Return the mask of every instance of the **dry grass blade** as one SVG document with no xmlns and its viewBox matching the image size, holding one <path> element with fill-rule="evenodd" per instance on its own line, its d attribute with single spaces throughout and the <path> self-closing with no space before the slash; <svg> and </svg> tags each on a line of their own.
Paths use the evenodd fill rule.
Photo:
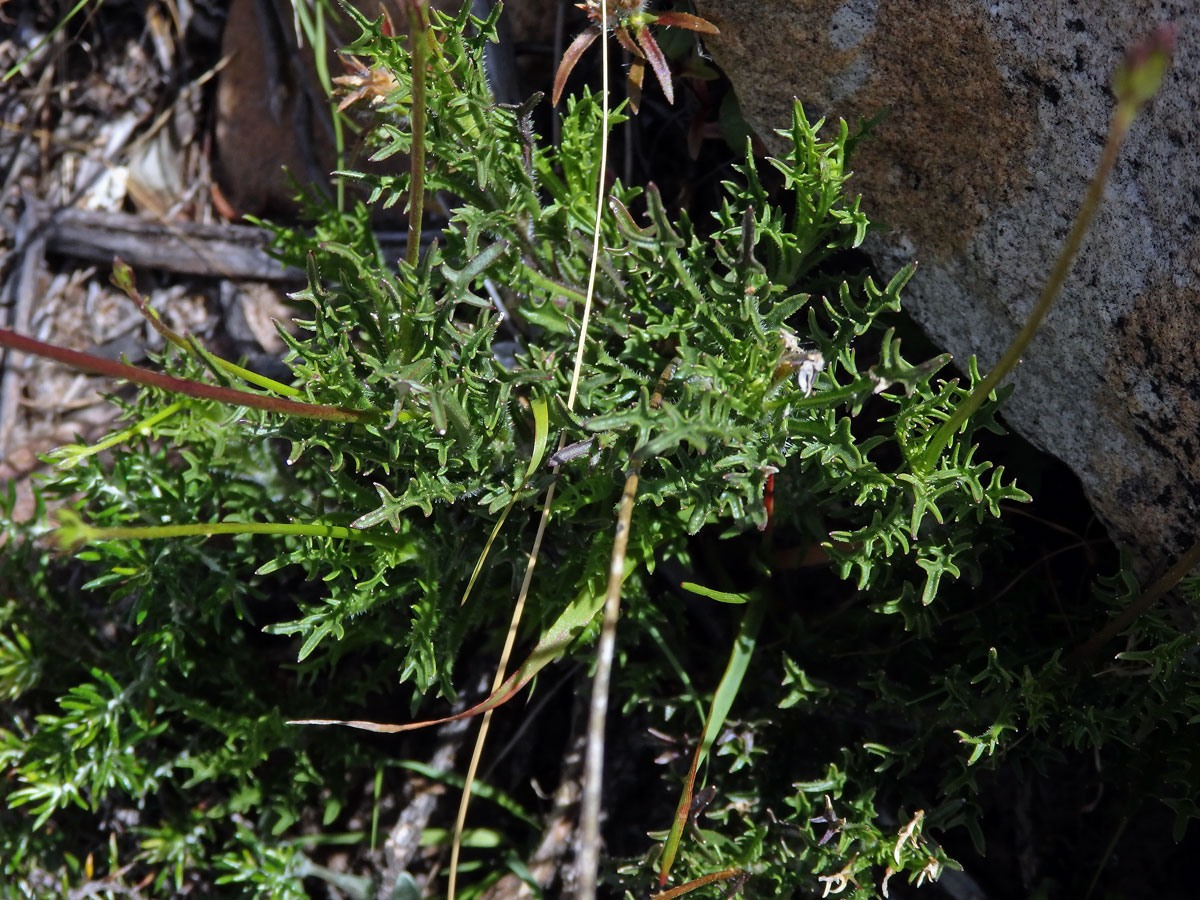
<svg viewBox="0 0 1200 900">
<path fill-rule="evenodd" d="M 474 706 L 457 714 L 431 720 L 398 724 L 361 720 L 321 719 L 305 719 L 289 720 L 288 725 L 335 725 L 388 734 L 417 730 L 479 715 L 505 703 L 518 693 L 544 667 L 561 656 L 601 610 L 604 598 L 599 592 L 593 593 L 586 585 L 566 607 L 555 622 L 546 629 L 530 654 L 504 681 L 499 690 Z"/>
<path fill-rule="evenodd" d="M 523 579 L 500 660 L 498 664 L 492 690 L 494 694 L 503 683 L 504 674 L 524 608 L 540 548 L 550 516 L 556 482 L 552 482 L 547 492 L 533 546 Z M 456 894 L 457 872 L 463 833 L 473 785 L 490 725 L 493 709 L 489 709 L 484 715 L 473 750 L 472 757 L 466 774 L 453 834 L 448 882 L 448 900 L 454 900 Z"/>
<path fill-rule="evenodd" d="M 552 94 L 552 105 L 557 106 L 569 75 L 583 54 L 600 35 L 600 29 L 596 27 L 590 27 L 578 35 L 564 53 L 555 77 Z"/>
<path fill-rule="evenodd" d="M 555 486 L 552 481 L 547 493 L 534 542 L 491 689 L 492 695 L 500 690 L 522 616 L 536 562 L 549 517 Z M 463 833 L 473 785 L 494 710 L 489 708 L 484 714 L 473 750 L 461 797 L 452 840 L 448 884 L 448 900 L 454 900 L 457 883 L 457 871 Z M 538 468 L 545 450 L 548 427 L 548 415 L 546 402 L 540 398 L 534 402 L 535 426 L 535 442 L 530 464 L 524 478 L 528 479 Z M 478 562 L 462 599 L 465 604 L 494 540 L 516 501 L 517 492 L 496 524 Z"/>
<path fill-rule="evenodd" d="M 745 870 L 731 868 L 721 871 L 705 875 L 681 885 L 663 891 L 652 896 L 651 900 L 671 900 L 704 886 L 710 884 L 723 881 L 734 881 L 733 889 L 726 892 L 726 897 L 739 891 L 741 886 L 747 878 L 748 874 Z"/>
<path fill-rule="evenodd" d="M 655 39 L 648 29 L 643 26 L 637 28 L 634 33 L 635 38 L 643 50 L 662 88 L 668 103 L 673 104 L 674 100 L 673 86 L 669 67 L 665 58 Z"/>
</svg>

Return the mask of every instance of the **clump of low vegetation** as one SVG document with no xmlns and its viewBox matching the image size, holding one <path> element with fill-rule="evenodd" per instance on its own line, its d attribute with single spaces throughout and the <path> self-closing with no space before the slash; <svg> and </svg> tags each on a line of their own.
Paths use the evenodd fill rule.
<svg viewBox="0 0 1200 900">
<path fill-rule="evenodd" d="M 386 258 L 372 232 L 370 207 L 310 202 L 311 228 L 273 228 L 278 258 L 308 270 L 309 288 L 294 295 L 298 331 L 283 330 L 291 381 L 271 381 L 216 357 L 190 336 L 168 333 L 160 380 L 127 368 L 110 372 L 143 386 L 118 397 L 127 426 L 104 445 L 60 448 L 38 496 L 57 511 L 14 522 L 9 491 L 0 572 L 0 691 L 12 711 L 0 725 L 0 884 L 13 896 L 168 895 L 409 897 L 442 891 L 438 853 L 393 872 L 381 863 L 388 792 L 411 770 L 454 781 L 410 759 L 430 745 L 413 723 L 488 710 L 519 719 L 514 698 L 575 660 L 588 665 L 613 580 L 622 596 L 610 710 L 658 736 L 669 765 L 656 769 L 624 732 L 609 739 L 633 761 L 608 762 L 644 796 L 624 809 L 610 802 L 599 890 L 604 896 L 665 894 L 876 897 L 926 885 L 957 865 L 948 843 L 983 849 L 995 785 L 1094 757 L 1111 830 L 1095 836 L 1091 863 L 1102 872 L 1104 846 L 1152 798 L 1175 813 L 1177 839 L 1198 811 L 1189 727 L 1200 704 L 1193 628 L 1151 610 L 1126 627 L 1126 650 L 1098 672 L 1084 642 L 1140 593 L 1126 569 L 1095 584 L 1095 605 L 1049 612 L 1036 589 L 1002 593 L 1003 509 L 1029 497 L 980 447 L 999 426 L 1002 371 L 953 377 L 946 356 L 907 359 L 895 333 L 908 267 L 879 284 L 846 263 L 872 226 L 847 189 L 850 156 L 869 128 L 810 121 L 797 103 L 784 156 L 760 161 L 747 149 L 710 221 L 671 212 L 652 185 L 610 184 L 596 220 L 600 125 L 624 120 L 590 92 L 567 98 L 557 147 L 533 132 L 530 102 L 510 108 L 492 100 L 481 62 L 501 9 L 481 21 L 465 7 L 456 18 L 415 9 L 412 37 L 396 38 L 384 23 L 359 20 L 357 97 L 372 108 L 375 156 L 419 159 L 423 190 L 458 198 L 445 229 L 418 253 L 419 213 L 406 260 Z M 462 897 L 480 896 L 507 873 L 535 882 L 526 864 L 551 804 L 494 783 L 482 776 L 457 873 Z M 498 658 L 518 596 L 526 606 L 514 628 L 519 657 L 497 690 L 479 695 L 480 660 Z M 411 202 L 415 168 L 399 175 L 349 173 L 383 207 Z M 436 849 L 451 843 L 448 811 L 424 837 Z M 52 355 L 56 350 L 5 332 L 6 346 Z M 139 303 L 134 273 L 118 264 L 114 280 Z M 571 888 L 569 852 L 560 875 L 536 889 Z M 589 290 L 595 222 L 602 252 Z"/>
</svg>

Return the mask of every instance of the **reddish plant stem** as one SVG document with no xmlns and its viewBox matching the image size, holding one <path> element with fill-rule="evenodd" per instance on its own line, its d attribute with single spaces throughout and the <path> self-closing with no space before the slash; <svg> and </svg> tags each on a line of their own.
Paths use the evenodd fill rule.
<svg viewBox="0 0 1200 900">
<path fill-rule="evenodd" d="M 54 360 L 78 371 L 120 379 L 178 394 L 289 415 L 339 422 L 356 422 L 373 417 L 371 412 L 302 402 L 257 394 L 166 375 L 79 351 L 71 350 L 24 336 L 7 329 L 0 329 L 0 346 Z"/>
<path fill-rule="evenodd" d="M 1068 660 L 1075 664 L 1082 664 L 1094 656 L 1111 640 L 1132 624 L 1140 615 L 1152 607 L 1158 600 L 1172 589 L 1200 563 L 1200 541 L 1190 547 L 1176 563 L 1119 615 L 1074 650 Z"/>
</svg>

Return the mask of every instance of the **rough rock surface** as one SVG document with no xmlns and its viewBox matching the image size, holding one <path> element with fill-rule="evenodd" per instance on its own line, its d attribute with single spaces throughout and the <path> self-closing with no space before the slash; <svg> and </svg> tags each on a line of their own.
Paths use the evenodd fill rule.
<svg viewBox="0 0 1200 900">
<path fill-rule="evenodd" d="M 974 352 L 985 369 L 995 362 L 1030 310 L 1074 216 L 1104 142 L 1113 105 L 1108 81 L 1125 47 L 1164 20 L 1178 25 L 1176 64 L 1161 92 L 1134 125 L 1067 288 L 1020 367 L 1005 417 L 1014 428 L 1073 467 L 1114 538 L 1132 546 L 1143 571 L 1175 555 L 1200 535 L 1200 149 L 1200 6 L 1192 0 L 1091 0 L 1085 3 L 955 0 L 697 0 L 698 11 L 722 30 L 705 44 L 733 81 L 746 118 L 764 136 L 788 123 L 793 95 L 801 98 L 810 114 L 855 118 L 891 108 L 874 139 L 860 146 L 853 182 L 872 218 L 889 223 L 894 231 L 873 237 L 871 248 L 885 269 L 916 259 L 921 265 L 907 293 L 913 316 L 962 363 Z"/>
</svg>

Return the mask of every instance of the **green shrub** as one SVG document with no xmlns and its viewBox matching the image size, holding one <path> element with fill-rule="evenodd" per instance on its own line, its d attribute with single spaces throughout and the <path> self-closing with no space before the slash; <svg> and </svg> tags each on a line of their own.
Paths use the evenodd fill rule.
<svg viewBox="0 0 1200 900">
<path fill-rule="evenodd" d="M 493 103 L 480 64 L 494 25 L 464 14 L 435 18 L 429 73 L 426 189 L 460 198 L 448 224 L 414 266 L 386 258 L 371 231 L 369 210 L 314 206 L 312 232 L 275 228 L 279 258 L 309 269 L 296 335 L 283 331 L 299 400 L 358 412 L 355 421 L 337 423 L 143 389 L 123 410 L 134 427 L 109 455 L 65 447 L 41 493 L 65 510 L 65 538 L 88 544 L 69 562 L 47 549 L 45 517 L 11 522 L 0 565 L 0 690 L 14 710 L 0 731 L 0 876 L 9 895 L 44 896 L 94 880 L 113 893 L 147 879 L 149 891 L 305 898 L 325 881 L 350 894 L 415 891 L 409 875 L 382 887 L 324 867 L 337 847 L 372 845 L 380 773 L 395 771 L 414 744 L 286 723 L 299 718 L 403 720 L 444 715 L 461 691 L 463 658 L 495 653 L 529 554 L 543 496 L 556 481 L 551 524 L 521 635 L 527 646 L 557 623 L 568 635 L 551 653 L 588 659 L 608 572 L 611 528 L 625 475 L 636 461 L 642 475 L 628 548 L 616 704 L 646 725 L 698 735 L 723 656 L 690 635 L 689 616 L 723 616 L 712 598 L 749 602 L 741 634 L 752 644 L 764 616 L 772 637 L 739 657 L 746 686 L 715 741 L 705 843 L 685 835 L 675 877 L 746 883 L 755 896 L 877 895 L 890 878 L 921 884 L 953 864 L 934 836 L 960 826 L 983 844 L 978 798 L 1000 763 L 1044 768 L 1071 751 L 1111 748 L 1131 765 L 1156 765 L 1183 780 L 1164 799 L 1184 821 L 1193 814 L 1186 746 L 1177 736 L 1149 743 L 1127 704 L 1149 702 L 1159 722 L 1189 723 L 1197 700 L 1191 635 L 1155 619 L 1123 663 L 1141 674 L 1114 687 L 1075 678 L 1060 660 L 1062 631 L 1032 625 L 1034 596 L 978 605 L 950 586 L 965 574 L 979 585 L 1002 502 L 1027 499 L 976 448 L 983 430 L 997 431 L 994 395 L 927 465 L 937 431 L 968 393 L 956 380 L 936 380 L 946 357 L 910 365 L 888 325 L 911 268 L 879 287 L 841 262 L 868 232 L 867 216 L 844 195 L 848 156 L 867 131 L 808 122 L 797 104 L 787 153 L 762 174 L 748 152 L 710 224 L 670 214 L 655 189 L 613 184 L 577 406 L 566 404 L 588 270 L 600 111 L 591 94 L 569 100 L 557 148 L 533 135 L 530 110 Z M 410 152 L 413 87 L 405 47 L 366 22 L 352 52 L 395 79 L 377 105 L 376 156 Z M 785 596 L 769 571 L 782 545 L 828 555 L 830 596 Z M 172 375 L 239 386 L 229 369 L 187 342 L 160 360 Z M 529 835 L 519 818 L 500 818 L 505 832 L 471 891 L 514 869 Z M 658 882 L 650 866 L 612 859 L 605 883 L 647 897 Z M 407 197 L 410 177 L 350 174 L 386 207 Z M 666 569 L 709 583 L 694 598 L 664 586 Z M 459 602 L 500 516 L 512 504 L 469 599 Z M 675 771 L 659 787 L 668 818 L 683 774 Z M 1137 587 L 1126 580 L 1103 587 L 1113 600 Z M 560 435 L 566 449 L 529 468 Z M 1074 625 L 1089 631 L 1099 617 L 1082 609 Z M 198 535 L 162 531 L 197 524 Z"/>
</svg>

